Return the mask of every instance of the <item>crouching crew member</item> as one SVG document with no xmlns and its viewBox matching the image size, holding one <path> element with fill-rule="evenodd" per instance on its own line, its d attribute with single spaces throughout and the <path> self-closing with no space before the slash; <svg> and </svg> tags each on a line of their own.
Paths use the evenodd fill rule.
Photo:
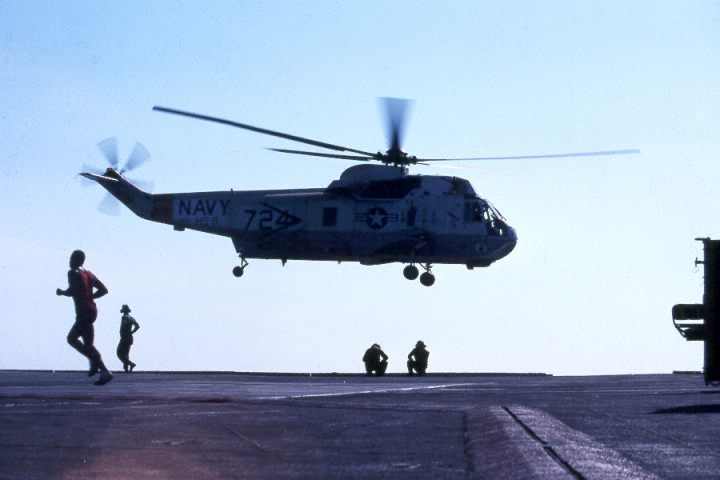
<svg viewBox="0 0 720 480">
<path fill-rule="evenodd" d="M 388 357 L 382 350 L 379 344 L 373 344 L 365 353 L 362 359 L 365 364 L 366 374 L 371 376 L 374 372 L 378 376 L 384 375 L 388 364 Z"/>
<path fill-rule="evenodd" d="M 409 354 L 407 363 L 408 375 L 413 375 L 414 371 L 420 375 L 424 375 L 427 369 L 429 353 L 426 349 L 423 341 L 418 341 L 414 349 Z"/>
</svg>

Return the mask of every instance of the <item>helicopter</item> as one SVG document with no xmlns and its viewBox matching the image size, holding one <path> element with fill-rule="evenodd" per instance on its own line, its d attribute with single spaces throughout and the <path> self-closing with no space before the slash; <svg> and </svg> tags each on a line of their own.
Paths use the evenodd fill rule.
<svg viewBox="0 0 720 480">
<path fill-rule="evenodd" d="M 141 189 L 139 184 L 128 180 L 124 174 L 147 160 L 149 155 L 142 145 L 137 144 L 123 169 L 118 167 L 116 142 L 112 138 L 98 144 L 110 164 L 106 170 L 84 171 L 80 175 L 101 185 L 114 197 L 141 218 L 170 225 L 177 231 L 188 229 L 230 237 L 241 262 L 231 270 L 236 277 L 242 277 L 251 259 L 279 259 L 283 266 L 290 260 L 357 262 L 363 265 L 402 263 L 404 277 L 430 287 L 436 282 L 432 269 L 434 264 L 465 265 L 468 269 L 487 267 L 511 253 L 517 244 L 517 232 L 490 201 L 477 195 L 468 179 L 452 176 L 410 174 L 409 169 L 412 165 L 451 161 L 573 157 L 638 153 L 637 149 L 534 155 L 455 158 L 419 158 L 402 151 L 402 144 L 408 100 L 384 97 L 388 144 L 386 152 L 371 152 L 289 134 L 221 118 L 155 105 L 154 111 L 222 124 L 342 153 L 275 148 L 268 149 L 278 153 L 349 160 L 364 163 L 349 167 L 326 187 L 276 190 L 224 191 L 153 194 Z"/>
</svg>

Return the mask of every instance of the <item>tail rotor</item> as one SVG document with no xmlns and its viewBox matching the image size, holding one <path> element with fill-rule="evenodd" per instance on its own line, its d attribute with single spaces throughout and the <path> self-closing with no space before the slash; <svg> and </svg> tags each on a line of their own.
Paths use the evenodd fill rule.
<svg viewBox="0 0 720 480">
<path fill-rule="evenodd" d="M 133 179 L 125 176 L 125 174 L 134 170 L 141 166 L 150 160 L 150 153 L 141 143 L 137 142 L 134 146 L 132 151 L 122 167 L 119 166 L 118 143 L 116 137 L 111 137 L 101 141 L 97 145 L 107 163 L 108 167 L 124 177 L 131 183 L 140 189 L 149 192 L 153 191 L 154 185 L 152 181 L 137 179 Z M 98 205 L 98 210 L 109 215 L 118 215 L 120 211 L 119 206 L 119 201 L 108 192 Z M 98 167 L 86 164 L 83 164 L 83 172 L 92 173 L 96 175 L 105 175 L 108 171 Z M 83 181 L 83 185 L 90 185 L 95 183 L 82 177 Z"/>
<path fill-rule="evenodd" d="M 119 171 L 120 174 L 131 171 L 137 168 L 142 165 L 150 159 L 150 155 L 147 149 L 141 143 L 137 142 L 134 147 L 123 168 L 122 167 Z"/>
</svg>

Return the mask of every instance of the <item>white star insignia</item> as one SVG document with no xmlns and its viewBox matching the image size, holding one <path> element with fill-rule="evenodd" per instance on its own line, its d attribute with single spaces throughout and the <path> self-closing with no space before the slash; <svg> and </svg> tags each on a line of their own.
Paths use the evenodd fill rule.
<svg viewBox="0 0 720 480">
<path fill-rule="evenodd" d="M 383 225 L 383 221 L 385 217 L 386 216 L 381 213 L 377 212 L 374 213 L 369 215 L 370 221 L 371 226 L 381 226 Z"/>
</svg>

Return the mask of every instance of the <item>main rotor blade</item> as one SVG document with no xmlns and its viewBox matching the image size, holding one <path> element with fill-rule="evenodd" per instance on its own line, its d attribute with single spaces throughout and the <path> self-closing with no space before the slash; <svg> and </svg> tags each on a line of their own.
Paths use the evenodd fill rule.
<svg viewBox="0 0 720 480">
<path fill-rule="evenodd" d="M 184 111 L 158 106 L 154 106 L 152 110 L 173 114 L 209 121 L 236 127 L 268 135 L 274 136 L 315 146 L 340 151 L 347 151 L 357 153 L 364 155 L 372 156 L 372 153 L 347 147 L 332 144 L 294 135 L 262 128 L 229 120 L 190 112 Z"/>
<path fill-rule="evenodd" d="M 351 155 L 329 154 L 318 152 L 305 151 L 299 150 L 295 150 L 272 148 L 268 148 L 268 150 L 284 153 L 296 154 L 303 155 L 320 157 L 333 158 L 361 161 L 369 161 L 373 159 L 372 157 L 367 157 Z"/>
<path fill-rule="evenodd" d="M 389 150 L 394 151 L 401 151 L 401 148 L 404 134 L 406 114 L 411 101 L 405 99 L 384 97 L 380 99 L 385 109 L 386 133 L 389 145 Z"/>
<path fill-rule="evenodd" d="M 531 155 L 509 156 L 498 156 L 459 158 L 418 158 L 417 161 L 428 162 L 459 161 L 492 160 L 507 160 L 530 159 L 561 158 L 577 157 L 596 156 L 623 155 L 630 154 L 637 154 L 642 153 L 637 149 L 627 149 L 623 150 L 613 150 L 603 151 L 581 152 L 549 154 Z"/>
<path fill-rule="evenodd" d="M 150 159 L 150 155 L 147 150 L 141 143 L 137 142 L 134 147 L 132 152 L 127 161 L 122 171 L 127 172 L 132 170 L 138 167 Z"/>
<path fill-rule="evenodd" d="M 110 165 L 115 169 L 117 169 L 118 163 L 118 156 L 117 139 L 114 137 L 110 137 L 98 143 L 99 148 Z"/>
</svg>

